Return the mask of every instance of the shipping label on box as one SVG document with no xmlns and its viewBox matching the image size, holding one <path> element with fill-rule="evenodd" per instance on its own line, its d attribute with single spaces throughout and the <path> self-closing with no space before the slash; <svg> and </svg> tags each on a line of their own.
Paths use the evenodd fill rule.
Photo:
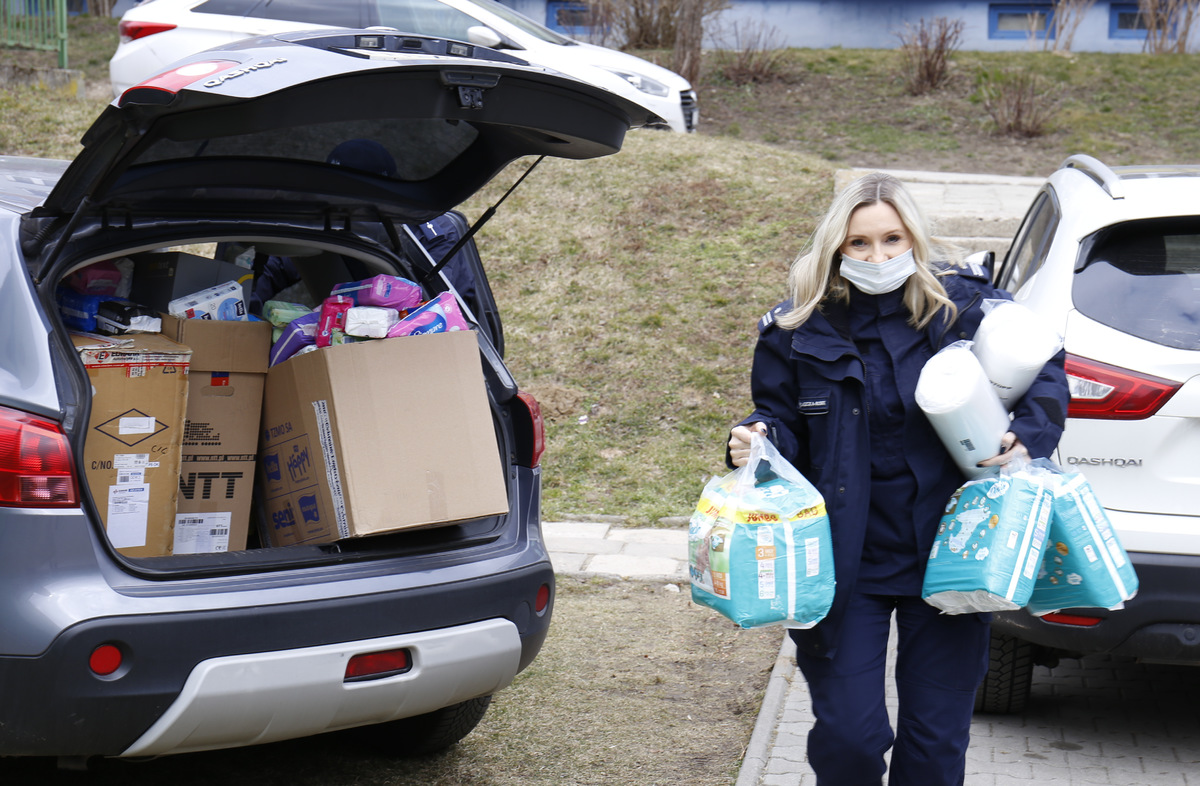
<svg viewBox="0 0 1200 786">
<path fill-rule="evenodd" d="M 273 544 L 326 541 L 443 524 L 508 512 L 507 490 L 473 331 L 424 335 L 329 347 L 291 359 L 269 370 L 264 398 L 261 474 L 264 502 L 270 518 L 267 536 Z M 428 434 L 429 423 L 439 423 L 437 439 L 431 444 Z"/>
<path fill-rule="evenodd" d="M 85 477 L 113 547 L 131 557 L 161 556 L 172 553 L 174 516 L 180 464 L 190 348 L 155 334 L 138 334 L 107 340 L 78 335 L 72 337 L 86 368 L 93 391 L 89 428 L 84 450 Z"/>
</svg>

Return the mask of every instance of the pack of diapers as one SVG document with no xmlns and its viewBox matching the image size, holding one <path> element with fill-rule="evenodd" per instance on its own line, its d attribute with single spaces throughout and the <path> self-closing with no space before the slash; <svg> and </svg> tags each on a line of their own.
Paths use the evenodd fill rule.
<svg viewBox="0 0 1200 786">
<path fill-rule="evenodd" d="M 953 494 L 941 519 L 926 567 L 922 596 L 930 604 L 946 613 L 954 614 L 1018 609 L 1028 603 L 1041 565 L 1054 502 L 1053 481 L 1034 472 L 1019 470 L 1010 474 L 992 469 L 990 476 L 967 482 Z"/>
<path fill-rule="evenodd" d="M 983 477 L 989 470 L 975 466 L 979 461 L 996 456 L 1000 451 L 1003 435 L 1009 430 L 1010 418 L 972 349 L 970 341 L 960 341 L 945 347 L 928 360 L 921 371 L 915 393 L 915 399 L 956 464 L 968 479 Z"/>
<path fill-rule="evenodd" d="M 765 438 L 755 435 L 748 465 L 708 482 L 689 524 L 688 549 L 693 601 L 716 610 L 744 628 L 777 625 L 792 628 L 809 628 L 823 619 L 831 606 L 834 593 L 834 566 L 829 522 L 822 496 L 802 475 L 783 459 Z"/>
<path fill-rule="evenodd" d="M 1026 607 L 1032 614 L 1041 615 L 1067 608 L 1094 607 L 1115 610 L 1137 594 L 1138 584 L 1136 573 L 1105 512 L 1084 476 L 1078 473 L 1062 475 L 1054 491 L 1053 515 L 1047 548 L 1032 594 Z"/>
</svg>

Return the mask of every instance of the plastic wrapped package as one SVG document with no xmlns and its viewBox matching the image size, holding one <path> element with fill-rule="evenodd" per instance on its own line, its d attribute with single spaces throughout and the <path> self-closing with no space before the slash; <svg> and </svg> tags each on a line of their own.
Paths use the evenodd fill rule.
<svg viewBox="0 0 1200 786">
<path fill-rule="evenodd" d="M 1138 588 L 1138 577 L 1104 510 L 1084 476 L 1078 473 L 1062 475 L 1054 490 L 1053 515 L 1048 543 L 1042 565 L 1026 608 L 1031 614 L 1042 615 L 1067 608 L 1086 607 L 1116 609 L 1135 596 Z"/>
<path fill-rule="evenodd" d="M 744 628 L 778 625 L 790 628 L 810 628 L 826 616 L 834 596 L 834 566 L 829 522 L 822 495 L 761 436 L 754 435 L 748 464 L 723 477 L 712 479 L 705 488 L 689 525 L 688 548 L 693 601 L 716 610 Z"/>
<path fill-rule="evenodd" d="M 284 327 L 292 321 L 313 311 L 314 310 L 302 304 L 275 300 L 268 300 L 262 306 L 262 318 L 276 327 Z"/>
<path fill-rule="evenodd" d="M 398 321 L 387 333 L 388 338 L 432 333 L 468 330 L 470 327 L 462 314 L 455 297 L 451 292 L 443 292 Z"/>
<path fill-rule="evenodd" d="M 332 295 L 325 299 L 319 312 L 318 326 L 315 336 L 315 344 L 320 348 L 342 343 L 341 338 L 345 333 L 346 315 L 353 306 L 353 300 L 346 296 Z"/>
<path fill-rule="evenodd" d="M 952 495 L 941 520 L 926 566 L 922 596 L 930 605 L 950 614 L 1011 610 L 1023 607 L 1030 598 L 1041 563 L 1054 502 L 1053 481 L 1027 469 L 1010 473 L 993 469 L 990 476 L 967 482 Z"/>
<path fill-rule="evenodd" d="M 167 309 L 169 314 L 178 318 L 193 319 L 212 319 L 226 321 L 248 321 L 248 313 L 243 296 L 243 287 L 238 281 L 230 281 L 170 301 Z"/>
<path fill-rule="evenodd" d="M 316 335 L 320 314 L 315 310 L 306 315 L 296 318 L 285 328 L 282 336 L 274 342 L 270 355 L 270 366 L 275 366 L 295 355 L 303 348 L 309 346 L 316 346 Z"/>
<path fill-rule="evenodd" d="M 353 305 L 390 307 L 399 310 L 406 310 L 414 308 L 420 303 L 421 289 L 416 283 L 400 277 L 381 274 L 368 279 L 340 284 L 334 287 L 329 295 L 349 297 Z"/>
<path fill-rule="evenodd" d="M 358 306 L 350 308 L 346 314 L 345 324 L 343 330 L 347 335 L 370 338 L 383 338 L 387 336 L 389 331 L 400 319 L 399 312 L 393 308 L 370 306 Z"/>
<path fill-rule="evenodd" d="M 919 377 L 914 398 L 957 465 L 967 478 L 983 477 L 989 470 L 977 466 L 979 461 L 995 456 L 1000 452 L 1003 435 L 1009 430 L 1010 418 L 972 349 L 970 341 L 960 341 L 945 347 L 926 362 Z"/>
<path fill-rule="evenodd" d="M 1027 391 L 1042 368 L 1062 347 L 1062 338 L 1045 319 L 1023 305 L 1007 300 L 988 300 L 983 305 L 985 315 L 975 335 L 972 349 L 1006 410 L 1011 411 Z"/>
</svg>

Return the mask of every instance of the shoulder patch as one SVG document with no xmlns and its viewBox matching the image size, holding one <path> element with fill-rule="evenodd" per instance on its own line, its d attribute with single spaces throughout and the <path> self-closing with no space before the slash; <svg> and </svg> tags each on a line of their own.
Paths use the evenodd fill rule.
<svg viewBox="0 0 1200 786">
<path fill-rule="evenodd" d="M 778 315 L 784 311 L 785 304 L 780 304 L 769 311 L 761 317 L 758 323 L 758 328 L 760 333 L 764 332 L 774 325 Z"/>
</svg>

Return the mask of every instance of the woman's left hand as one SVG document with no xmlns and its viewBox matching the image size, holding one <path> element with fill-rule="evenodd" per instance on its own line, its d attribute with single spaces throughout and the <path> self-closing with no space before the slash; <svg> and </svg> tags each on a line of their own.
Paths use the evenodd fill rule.
<svg viewBox="0 0 1200 786">
<path fill-rule="evenodd" d="M 993 457 L 980 461 L 977 466 L 982 467 L 1000 466 L 1014 460 L 1019 459 L 1026 461 L 1030 459 L 1028 451 L 1014 433 L 1010 431 L 1002 436 L 1001 452 Z"/>
</svg>

